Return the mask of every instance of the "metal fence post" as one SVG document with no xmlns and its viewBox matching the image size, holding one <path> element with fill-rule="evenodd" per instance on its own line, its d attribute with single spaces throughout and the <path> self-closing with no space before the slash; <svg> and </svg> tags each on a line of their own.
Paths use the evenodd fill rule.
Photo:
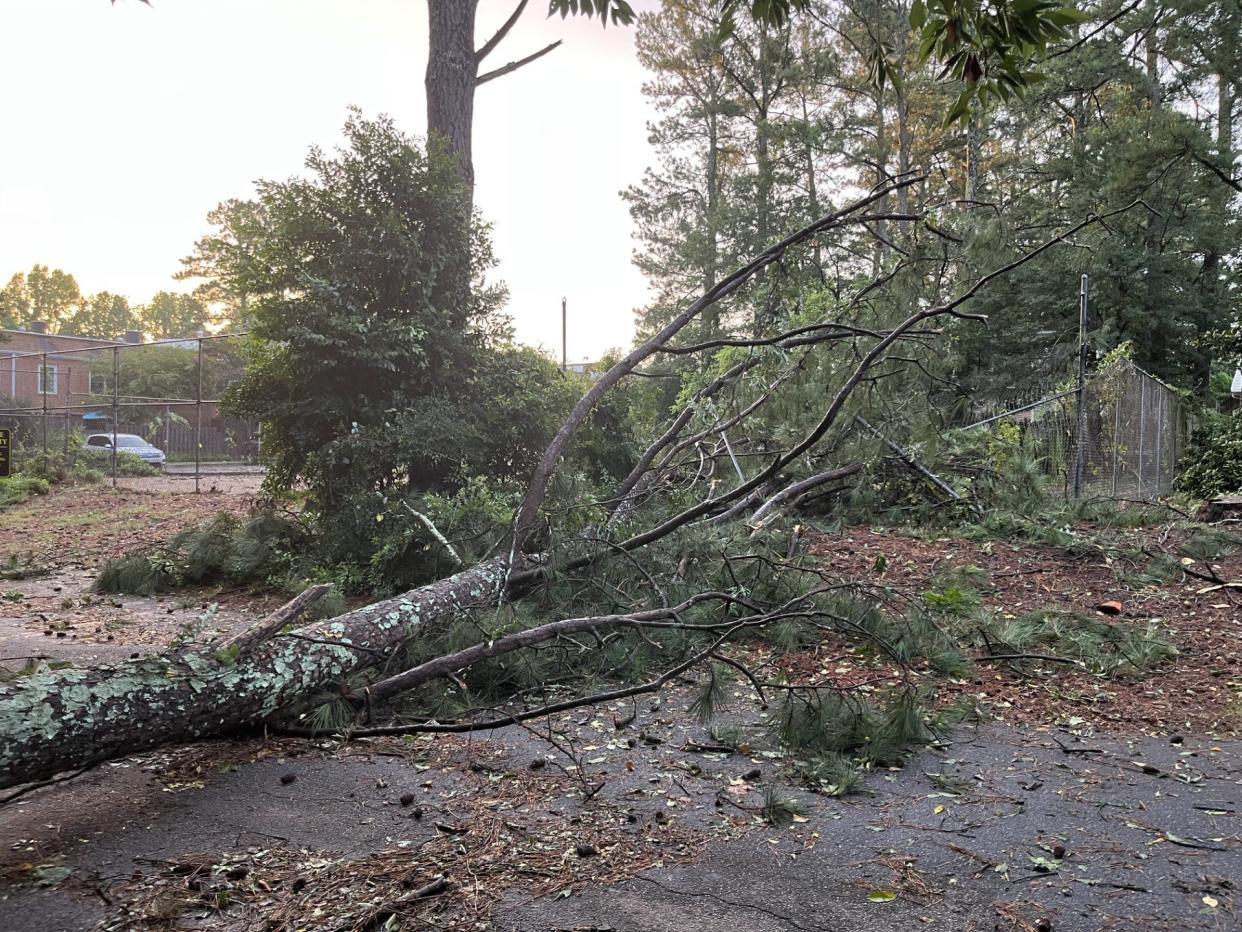
<svg viewBox="0 0 1242 932">
<path fill-rule="evenodd" d="M 1112 466 L 1111 497 L 1115 500 L 1117 493 L 1118 462 L 1120 446 L 1120 419 L 1122 382 L 1117 376 L 1118 370 L 1114 367 L 1113 374 L 1114 433 L 1112 440 Z"/>
<path fill-rule="evenodd" d="M 1166 390 L 1161 385 L 1158 396 L 1157 417 L 1157 431 L 1155 481 L 1155 493 L 1158 497 L 1164 493 L 1162 478 L 1162 457 L 1165 440 L 1165 422 Z"/>
<path fill-rule="evenodd" d="M 47 354 L 43 353 L 41 357 L 41 369 L 36 382 L 41 394 L 42 408 L 42 446 L 44 455 L 48 454 L 48 441 L 47 424 L 48 410 L 47 406 L 48 378 Z"/>
<path fill-rule="evenodd" d="M 1145 494 L 1145 437 L 1146 415 L 1146 399 L 1147 389 L 1146 378 L 1140 374 L 1139 381 L 1140 389 L 1139 412 L 1139 437 L 1137 461 L 1138 489 L 1138 496 L 1141 500 Z"/>
<path fill-rule="evenodd" d="M 1088 302 L 1089 276 L 1084 273 L 1081 277 L 1079 311 L 1079 351 L 1076 404 L 1075 459 L 1073 489 L 1074 499 L 1081 498 L 1083 492 L 1085 461 L 1086 408 L 1085 404 L 1086 388 Z"/>
<path fill-rule="evenodd" d="M 195 493 L 199 494 L 200 488 L 201 443 L 202 413 L 203 365 L 203 341 L 201 335 L 197 342 L 197 386 L 195 403 L 196 407 L 195 452 Z"/>
<path fill-rule="evenodd" d="M 112 485 L 115 490 L 117 486 L 117 469 L 118 465 L 117 452 L 117 435 L 119 412 L 119 346 L 114 346 L 112 351 L 113 359 L 113 384 L 111 460 Z"/>
</svg>

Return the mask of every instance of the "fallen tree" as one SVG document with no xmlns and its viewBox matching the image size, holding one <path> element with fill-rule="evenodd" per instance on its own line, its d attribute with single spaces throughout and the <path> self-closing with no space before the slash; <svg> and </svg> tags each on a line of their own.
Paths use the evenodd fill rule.
<svg viewBox="0 0 1242 932">
<path fill-rule="evenodd" d="M 952 298 L 924 306 L 885 329 L 829 321 L 758 336 L 677 347 L 672 340 L 704 311 L 739 291 L 761 272 L 781 262 L 789 249 L 842 228 L 865 230 L 875 222 L 922 224 L 922 214 L 896 214 L 882 207 L 890 194 L 922 180 L 913 175 L 888 182 L 849 205 L 787 237 L 703 294 L 656 334 L 603 374 L 575 407 L 543 455 L 515 519 L 506 552 L 447 578 L 329 620 L 286 631 L 293 611 L 228 645 L 193 646 L 112 666 L 41 672 L 0 685 L 0 788 L 35 781 L 118 756 L 270 722 L 293 723 L 315 698 L 333 694 L 366 717 L 372 704 L 485 657 L 550 637 L 614 626 L 642 627 L 667 618 L 685 629 L 677 607 L 555 622 L 536 633 L 497 644 L 490 639 L 462 654 L 382 677 L 372 690 L 347 685 L 350 680 L 390 665 L 407 645 L 472 609 L 520 597 L 550 574 L 576 570 L 662 541 L 690 525 L 724 515 L 738 517 L 758 505 L 760 522 L 813 487 L 857 473 L 855 464 L 815 469 L 810 477 L 767 490 L 793 466 L 806 461 L 832 428 L 850 421 L 843 416 L 852 396 L 901 343 L 919 345 L 937 334 L 926 325 L 942 317 L 979 319 L 961 309 L 980 289 L 1098 218 L 1090 218 L 979 278 Z M 574 535 L 551 549 L 542 530 L 549 485 L 571 438 L 606 392 L 650 358 L 726 348 L 754 354 L 709 380 L 640 458 L 612 498 L 609 531 Z M 807 430 L 775 449 L 753 451 L 764 464 L 746 477 L 724 431 L 771 406 L 787 376 L 777 377 L 755 398 L 691 431 L 693 403 L 735 386 L 758 366 L 758 353 L 784 354 L 794 368 L 822 346 L 843 346 L 841 378 L 821 414 Z M 651 522 L 614 541 L 611 525 L 625 526 L 660 490 L 680 481 L 695 503 L 655 515 Z M 748 623 L 739 617 L 697 629 L 709 638 L 708 647 L 690 651 L 670 668 L 680 671 L 708 658 L 729 662 L 717 652 L 721 643 Z M 753 603 L 735 593 L 705 594 L 762 623 L 793 609 Z M 859 285 L 842 309 L 850 310 L 917 262 L 904 257 L 881 275 Z M 713 475 L 717 463 L 731 464 L 738 481 L 728 483 Z M 653 598 L 661 587 L 653 580 L 646 595 Z M 799 602 L 803 615 L 815 611 Z"/>
</svg>

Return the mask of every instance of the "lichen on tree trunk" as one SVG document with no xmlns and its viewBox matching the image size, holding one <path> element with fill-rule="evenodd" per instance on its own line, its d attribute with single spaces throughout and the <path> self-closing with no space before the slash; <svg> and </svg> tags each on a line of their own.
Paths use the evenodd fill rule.
<svg viewBox="0 0 1242 932">
<path fill-rule="evenodd" d="M 48 778 L 57 773 L 174 742 L 194 740 L 268 720 L 384 658 L 403 641 L 442 624 L 466 608 L 496 600 L 505 586 L 507 563 L 496 558 L 444 580 L 271 639 L 235 659 L 207 648 L 162 654 L 93 669 L 64 669 L 16 679 L 0 688 L 0 788 Z"/>
</svg>

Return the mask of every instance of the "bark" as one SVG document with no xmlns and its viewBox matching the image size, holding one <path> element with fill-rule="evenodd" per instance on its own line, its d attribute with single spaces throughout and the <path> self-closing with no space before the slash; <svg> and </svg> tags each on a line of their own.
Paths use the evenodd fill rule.
<svg viewBox="0 0 1242 932">
<path fill-rule="evenodd" d="M 971 99 L 967 136 L 967 155 L 965 197 L 972 207 L 979 197 L 981 150 L 982 146 L 981 107 L 977 96 Z"/>
<path fill-rule="evenodd" d="M 803 151 L 809 210 L 812 216 L 818 216 L 820 211 L 815 165 L 814 134 L 808 106 L 807 95 L 803 92 L 801 100 L 804 135 Z M 817 240 L 813 246 L 813 262 L 816 270 L 821 270 L 822 260 L 822 248 Z M 908 206 L 908 199 L 903 188 L 902 199 Z"/>
<path fill-rule="evenodd" d="M 876 127 L 875 186 L 881 186 L 889 177 L 888 168 L 889 148 L 887 120 L 882 92 L 877 91 L 874 98 Z M 888 252 L 886 224 L 880 222 L 876 224 L 877 236 L 873 245 L 872 264 L 872 277 L 879 277 L 883 264 Z M 888 209 L 887 196 L 880 204 L 881 213 Z"/>
<path fill-rule="evenodd" d="M 1242 66 L 1239 62 L 1239 32 L 1242 27 L 1242 5 L 1231 3 L 1226 5 L 1226 9 L 1221 37 L 1221 51 L 1219 64 L 1216 71 L 1217 87 L 1217 156 L 1222 169 L 1231 176 L 1235 163 L 1234 152 L 1233 126 L 1236 88 L 1242 73 Z"/>
<path fill-rule="evenodd" d="M 894 84 L 898 147 L 898 177 L 904 177 L 911 171 L 912 133 L 909 117 L 909 104 L 904 79 Z M 911 206 L 908 189 L 902 188 L 897 191 L 898 213 L 910 213 Z"/>
<path fill-rule="evenodd" d="M 479 61 L 474 48 L 475 19 L 478 0 L 428 0 L 429 30 L 429 46 L 425 82 L 428 128 L 428 135 L 442 138 L 455 158 L 472 200 L 474 181 L 472 158 L 472 138 L 473 106 Z"/>
<path fill-rule="evenodd" d="M 502 560 L 492 560 L 452 577 L 251 647 L 236 658 L 209 648 L 155 656 L 99 668 L 59 670 L 19 679 L 0 687 L 0 788 L 48 778 L 63 770 L 80 768 L 123 754 L 132 754 L 167 744 L 223 734 L 242 726 L 276 718 L 279 714 L 381 661 L 405 640 L 441 625 L 466 608 L 496 600 L 503 590 L 507 567 Z"/>
<path fill-rule="evenodd" d="M 1149 101 L 1152 111 L 1160 109 L 1162 102 L 1162 91 L 1159 72 L 1158 28 L 1160 12 L 1158 0 L 1148 0 L 1147 7 L 1150 13 L 1151 19 L 1149 30 L 1144 41 L 1145 65 L 1148 83 Z"/>
<path fill-rule="evenodd" d="M 765 517 L 785 503 L 792 502 L 807 492 L 827 483 L 846 478 L 861 471 L 863 464 L 851 464 L 817 474 L 787 486 L 760 506 L 750 518 L 751 526 L 757 526 Z"/>
<path fill-rule="evenodd" d="M 705 220 L 708 234 L 708 252 L 705 263 L 703 287 L 706 292 L 716 280 L 718 275 L 718 234 L 720 185 L 719 170 L 719 129 L 718 106 L 714 99 L 708 103 L 707 125 L 708 141 L 706 168 L 707 199 Z M 714 307 L 704 312 L 703 329 L 707 340 L 715 337 L 719 331 L 718 313 Z"/>
</svg>

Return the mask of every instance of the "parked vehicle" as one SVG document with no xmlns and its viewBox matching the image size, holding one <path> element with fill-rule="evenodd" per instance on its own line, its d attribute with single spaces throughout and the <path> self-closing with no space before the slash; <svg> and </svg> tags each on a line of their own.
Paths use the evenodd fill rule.
<svg viewBox="0 0 1242 932">
<path fill-rule="evenodd" d="M 85 444 L 89 448 L 111 451 L 114 436 L 117 450 L 134 454 L 148 464 L 160 467 L 164 465 L 166 458 L 165 453 L 138 435 L 121 433 L 114 434 L 108 433 L 99 433 L 86 436 Z"/>
</svg>

